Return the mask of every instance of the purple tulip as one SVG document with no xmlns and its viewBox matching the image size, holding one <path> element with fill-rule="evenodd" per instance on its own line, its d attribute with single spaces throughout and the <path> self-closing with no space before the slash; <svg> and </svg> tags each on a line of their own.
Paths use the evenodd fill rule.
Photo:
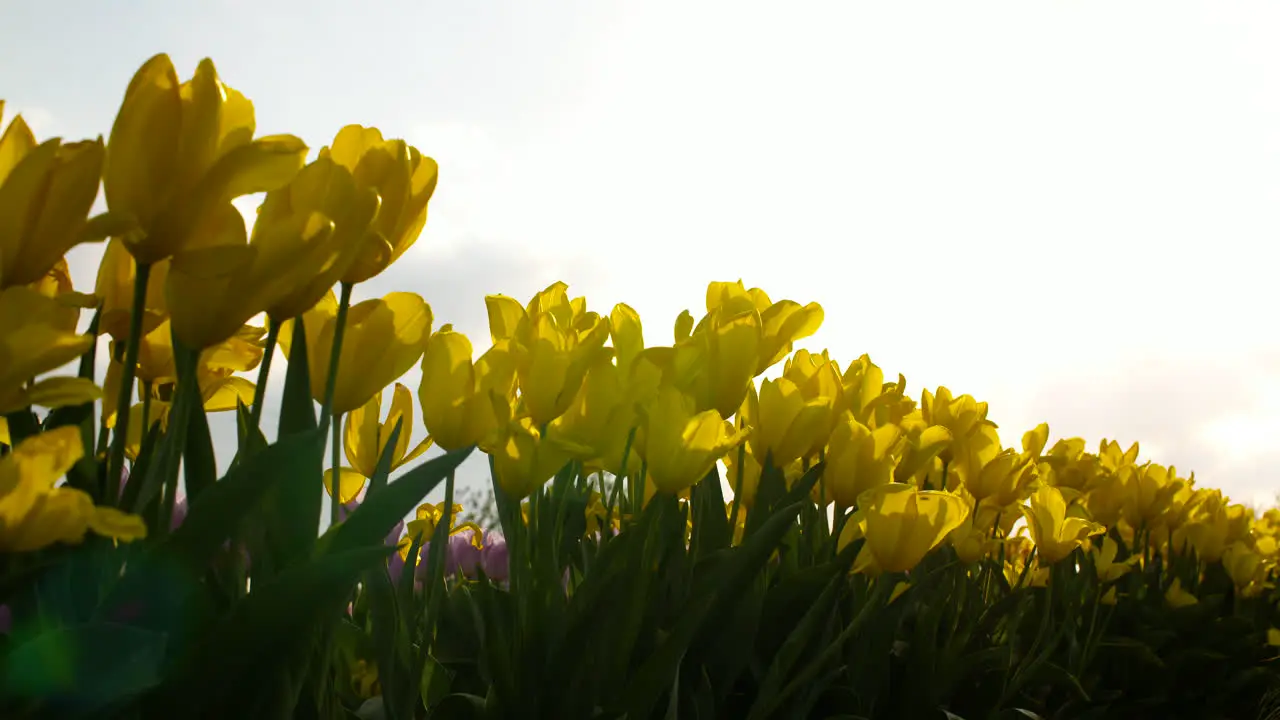
<svg viewBox="0 0 1280 720">
<path fill-rule="evenodd" d="M 504 537 L 501 533 L 489 531 L 485 536 L 483 543 L 484 547 L 480 552 L 480 566 L 487 577 L 499 583 L 507 581 L 509 576 L 509 569 L 508 548 Z"/>
<path fill-rule="evenodd" d="M 10 633 L 12 624 L 12 615 L 10 607 L 6 604 L 0 606 L 0 634 L 4 634 L 6 635 Z"/>
<path fill-rule="evenodd" d="M 480 563 L 483 550 L 476 547 L 473 543 L 475 539 L 475 531 L 470 528 L 465 528 L 448 537 L 445 560 L 445 575 L 452 575 L 460 573 L 465 577 L 474 579 L 477 575 L 476 570 Z"/>
<path fill-rule="evenodd" d="M 171 521 L 170 531 L 176 530 L 183 522 L 188 513 L 188 502 L 186 497 L 182 496 L 177 499 L 174 506 Z"/>
</svg>

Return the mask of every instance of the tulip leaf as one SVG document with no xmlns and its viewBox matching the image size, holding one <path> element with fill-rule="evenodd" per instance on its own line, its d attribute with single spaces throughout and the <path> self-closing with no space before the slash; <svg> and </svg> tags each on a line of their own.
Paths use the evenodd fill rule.
<svg viewBox="0 0 1280 720">
<path fill-rule="evenodd" d="M 199 707 L 207 717 L 247 717 L 234 709 L 244 688 L 258 686 L 252 679 L 278 665 L 280 656 L 290 657 L 309 647 L 318 624 L 326 616 L 338 614 L 361 574 L 385 559 L 390 549 L 385 547 L 373 547 L 332 554 L 308 563 L 287 568 L 235 604 L 226 616 L 205 630 L 202 642 L 180 657 L 164 687 L 163 702 L 173 709 Z"/>
<path fill-rule="evenodd" d="M 732 532 L 726 510 L 718 468 L 714 465 L 706 476 L 691 489 L 692 499 L 695 512 L 691 543 L 691 549 L 694 560 L 700 559 L 710 552 L 729 547 L 732 540 Z"/>
<path fill-rule="evenodd" d="M 725 556 L 711 568 L 695 574 L 696 587 L 692 591 L 688 602 L 674 627 L 652 655 L 636 672 L 627 691 L 628 716 L 647 717 L 663 692 L 669 685 L 671 674 L 707 616 L 723 613 L 742 595 L 748 585 L 764 566 L 783 537 L 793 525 L 802 505 L 795 503 L 777 511 L 755 534 L 738 547 L 720 551 Z"/>
<path fill-rule="evenodd" d="M 4 670 L 0 690 L 6 698 L 20 697 L 38 701 L 46 715 L 69 718 L 89 716 L 109 706 L 133 698 L 159 683 L 166 642 L 165 635 L 121 624 L 97 622 L 47 630 L 8 652 L 4 658 Z"/>
<path fill-rule="evenodd" d="M 839 595 L 841 576 L 837 574 L 831 578 L 815 602 L 811 604 L 775 655 L 757 691 L 756 699 L 747 720 L 766 720 L 777 706 L 780 694 L 791 672 L 804 651 L 813 644 L 818 635 L 832 619 L 836 601 Z"/>
<path fill-rule="evenodd" d="M 269 446 L 261 453 L 228 472 L 223 479 L 215 483 L 195 502 L 191 503 L 187 517 L 166 543 L 169 549 L 180 555 L 194 568 L 204 568 L 216 550 L 233 535 L 239 525 L 272 489 L 280 485 L 302 485 L 317 457 L 323 453 L 325 434 L 318 428 L 309 432 L 287 436 Z"/>
<path fill-rule="evenodd" d="M 308 366 L 307 341 L 304 322 L 299 318 L 292 322 L 292 336 L 278 427 L 278 436 L 282 438 L 291 434 L 309 431 L 317 427 L 317 422 L 314 403 L 311 392 L 310 370 Z"/>
<path fill-rule="evenodd" d="M 389 483 L 380 491 L 367 497 L 345 521 L 330 529 L 320 541 L 318 551 L 324 553 L 338 553 L 364 546 L 381 544 L 390 530 L 407 515 L 473 451 L 473 446 L 452 451 L 427 461 L 403 474 L 394 482 Z"/>
<path fill-rule="evenodd" d="M 395 593 L 385 566 L 370 568 L 363 576 L 363 585 L 369 605 L 369 611 L 378 666 L 378 677 L 381 685 L 385 712 L 388 720 L 410 719 L 413 715 L 414 694 L 419 684 L 408 677 L 408 628 L 401 624 Z"/>
</svg>

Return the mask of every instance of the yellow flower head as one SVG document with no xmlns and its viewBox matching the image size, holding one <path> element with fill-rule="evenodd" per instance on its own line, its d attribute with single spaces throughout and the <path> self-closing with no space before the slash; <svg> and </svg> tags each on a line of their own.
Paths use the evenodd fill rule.
<svg viewBox="0 0 1280 720">
<path fill-rule="evenodd" d="M 1029 506 L 1020 506 L 1037 550 L 1037 555 L 1043 565 L 1051 565 L 1067 557 L 1089 537 L 1106 532 L 1104 527 L 1087 519 L 1068 515 L 1067 503 L 1062 492 L 1058 488 L 1045 484 L 1031 495 Z"/>
<path fill-rule="evenodd" d="M 414 366 L 421 357 L 431 330 L 432 314 L 430 306 L 417 294 L 404 292 L 393 292 L 380 299 L 370 299 L 354 305 L 348 311 L 332 408 L 335 413 L 349 412 L 362 406 L 374 395 Z M 336 332 L 338 304 L 331 292 L 313 308 L 302 316 L 307 340 L 307 354 L 313 398 L 322 402 L 329 370 L 329 361 Z M 292 321 L 281 328 L 280 347 L 290 360 Z"/>
<path fill-rule="evenodd" d="M 863 516 L 862 525 L 866 541 L 853 570 L 863 572 L 906 572 L 914 567 L 964 521 L 968 514 L 968 508 L 959 496 L 949 493 L 933 491 L 920 491 L 912 485 L 890 483 L 873 488 L 862 495 L 858 503 Z"/>
<path fill-rule="evenodd" d="M 199 233 L 218 223 L 231 200 L 244 195 L 274 190 L 287 184 L 303 165 L 308 147 L 293 135 L 278 135 L 255 138 L 254 105 L 240 93 L 222 83 L 211 60 L 202 60 L 191 79 L 181 84 L 167 54 L 152 56 L 134 75 L 119 110 L 108 141 L 102 175 L 107 204 L 112 213 L 129 220 L 132 228 L 121 236 L 130 253 L 141 263 L 157 263 L 190 246 Z"/>
</svg>

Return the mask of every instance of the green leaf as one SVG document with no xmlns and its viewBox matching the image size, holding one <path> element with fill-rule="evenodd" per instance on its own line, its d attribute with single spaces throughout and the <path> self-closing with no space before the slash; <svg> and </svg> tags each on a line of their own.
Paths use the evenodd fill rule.
<svg viewBox="0 0 1280 720">
<path fill-rule="evenodd" d="M 401 617 L 396 601 L 395 593 L 385 566 L 372 568 L 364 574 L 364 588 L 369 606 L 371 624 L 385 711 L 388 720 L 410 719 L 413 715 L 414 693 L 417 688 L 417 682 L 408 682 L 407 628 L 400 624 Z"/>
<path fill-rule="evenodd" d="M 442 702 L 447 695 L 451 686 L 454 673 L 440 663 L 427 653 L 419 686 L 419 692 L 422 704 L 425 709 L 429 709 Z M 449 714 L 442 717 L 451 717 Z"/>
<path fill-rule="evenodd" d="M 288 568 L 261 586 L 257 586 L 220 621 L 207 629 L 202 642 L 179 659 L 169 682 L 165 682 L 163 700 L 170 708 L 200 708 L 206 716 L 227 717 L 247 717 L 236 711 L 244 688 L 254 686 L 254 677 L 277 665 L 279 656 L 291 657 L 311 643 L 318 624 L 325 616 L 338 616 L 361 574 L 384 560 L 390 549 L 384 546 L 332 554 L 309 563 Z"/>
<path fill-rule="evenodd" d="M 636 718 L 647 717 L 664 690 L 669 686 L 671 676 L 689 644 L 708 615 L 722 613 L 741 597 L 747 586 L 762 569 L 783 537 L 790 529 L 802 507 L 802 503 L 795 503 L 779 510 L 739 547 L 721 551 L 727 556 L 706 572 L 695 573 L 696 586 L 693 590 L 688 604 L 665 640 L 635 674 L 627 691 L 628 715 Z"/>
<path fill-rule="evenodd" d="M 789 635 L 775 656 L 760 685 L 748 720 L 763 720 L 769 717 L 778 703 L 779 695 L 795 665 L 805 649 L 812 644 L 832 618 L 842 579 L 841 575 L 835 575 L 828 583 L 815 602 L 810 605 L 807 611 Z"/>
<path fill-rule="evenodd" d="M 707 554 L 730 546 L 732 539 L 732 533 L 725 507 L 718 467 L 714 465 L 706 476 L 692 488 L 691 497 L 695 511 L 691 543 L 691 549 L 694 560 L 699 560 Z"/>
<path fill-rule="evenodd" d="M 278 427 L 278 437 L 282 438 L 288 435 L 310 431 L 317 427 L 315 407 L 311 394 L 311 388 L 305 327 L 301 317 L 292 322 L 293 333 Z"/>
<path fill-rule="evenodd" d="M 318 428 L 309 432 L 288 436 L 269 446 L 261 453 L 228 473 L 205 492 L 197 502 L 192 502 L 185 521 L 166 542 L 167 548 L 183 557 L 194 567 L 203 568 L 222 544 L 233 535 L 239 525 L 270 490 L 278 485 L 301 485 L 305 483 L 318 457 L 323 453 L 325 436 Z"/>
<path fill-rule="evenodd" d="M 328 531 L 320 543 L 319 552 L 337 553 L 364 546 L 381 545 L 388 532 L 410 512 L 474 450 L 473 446 L 452 451 L 427 461 L 409 471 L 377 493 L 369 495 L 346 520 Z"/>
<path fill-rule="evenodd" d="M 7 697 L 18 697 L 40 701 L 49 716 L 72 717 L 89 715 L 108 706 L 134 697 L 158 684 L 165 648 L 165 637 L 159 634 L 115 623 L 92 623 L 48 630 L 12 649 L 4 659 L 3 694 Z"/>
</svg>

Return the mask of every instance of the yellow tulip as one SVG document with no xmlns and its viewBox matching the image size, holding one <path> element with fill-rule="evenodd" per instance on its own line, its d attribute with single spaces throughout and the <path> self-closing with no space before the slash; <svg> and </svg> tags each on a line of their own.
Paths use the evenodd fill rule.
<svg viewBox="0 0 1280 720">
<path fill-rule="evenodd" d="M 28 286 L 45 297 L 56 300 L 64 307 L 58 327 L 65 332 L 75 332 L 78 326 L 81 309 L 97 307 L 98 303 L 97 298 L 90 294 L 86 294 L 75 291 L 66 258 L 57 261 L 45 276 Z"/>
<path fill-rule="evenodd" d="M 881 572 L 897 573 L 910 571 L 934 548 L 963 523 L 968 514 L 968 508 L 959 496 L 943 492 L 918 490 L 914 486 L 894 483 L 873 487 L 861 496 L 858 503 L 862 513 L 862 531 L 866 542 L 855 563 L 854 571 L 874 574 Z"/>
<path fill-rule="evenodd" d="M 1219 492 L 1206 497 L 1202 502 L 1199 510 L 1184 527 L 1186 540 L 1191 544 L 1200 560 L 1210 563 L 1220 560 L 1229 543 L 1230 521 L 1227 510 Z"/>
<path fill-rule="evenodd" d="M 99 333 L 109 335 L 119 341 L 128 341 L 132 313 L 136 263 L 123 242 L 113 238 L 107 244 L 99 264 L 94 294 L 100 301 Z M 145 298 L 142 329 L 143 334 L 149 334 L 168 317 L 166 290 L 170 262 L 167 260 L 152 264 Z"/>
<path fill-rule="evenodd" d="M 543 436 L 529 417 L 515 419 L 504 419 L 482 447 L 493 459 L 495 475 L 499 485 L 513 499 L 522 499 L 534 493 L 544 483 L 562 469 L 572 458 L 577 448 L 554 439 Z"/>
<path fill-rule="evenodd" d="M 89 222 L 87 216 L 97 195 L 105 150 L 101 139 L 64 144 L 56 138 L 37 145 L 31 132 L 19 115 L 0 136 L 0 288 L 37 282 L 61 260 L 67 251 L 79 243 L 104 239 L 105 233 L 98 224 Z"/>
<path fill-rule="evenodd" d="M 952 440 L 951 432 L 946 427 L 934 425 L 929 427 L 913 426 L 909 429 L 904 427 L 904 443 L 901 450 L 901 460 L 895 470 L 895 479 L 899 482 L 912 484 L 929 472 L 939 454 L 951 444 Z"/>
<path fill-rule="evenodd" d="M 79 404 L 96 400 L 101 393 L 91 381 L 78 378 L 47 378 L 28 385 L 33 378 L 61 367 L 83 355 L 93 345 L 94 337 L 68 332 L 65 328 L 65 307 L 55 299 L 51 299 L 26 286 L 14 286 L 0 291 L 0 414 L 9 413 L 34 404 L 49 407 Z"/>
<path fill-rule="evenodd" d="M 823 309 L 816 302 L 803 306 L 791 300 L 772 302 L 766 292 L 758 288 L 746 289 L 742 281 L 732 282 L 713 282 L 709 284 L 706 299 L 708 316 L 725 306 L 736 306 L 732 312 L 736 314 L 746 305 L 753 306 L 760 319 L 760 340 L 753 377 L 764 372 L 790 353 L 794 342 L 814 334 L 820 327 L 824 317 Z"/>
<path fill-rule="evenodd" d="M 1002 449 L 995 428 L 984 425 L 956 455 L 953 467 L 956 476 L 960 478 L 967 491 L 980 501 L 999 495 L 1010 496 L 1020 476 L 1023 463 L 1021 455 L 1011 449 Z"/>
<path fill-rule="evenodd" d="M 515 364 L 504 343 L 492 347 L 476 363 L 472 361 L 472 345 L 466 336 L 453 330 L 451 325 L 445 325 L 428 339 L 422 360 L 422 380 L 417 392 L 425 426 L 437 445 L 451 451 L 479 443 L 496 430 L 498 423 L 490 393 L 495 393 L 506 402 L 510 402 L 515 382 Z"/>
<path fill-rule="evenodd" d="M 750 413 L 754 427 L 751 448 L 761 466 L 771 461 L 775 467 L 785 467 L 795 460 L 805 458 L 815 446 L 819 447 L 830 433 L 833 398 L 806 399 L 793 381 L 784 377 L 774 380 L 764 380 L 759 391 L 758 408 Z M 748 403 L 754 400 L 754 388 L 748 390 Z"/>
<path fill-rule="evenodd" d="M 247 238 L 242 216 L 228 203 L 202 231 L 197 247 L 174 254 L 167 284 L 167 299 L 178 338 L 187 346 L 201 348 L 223 341 L 258 313 L 266 312 L 275 322 L 283 322 L 312 308 L 356 260 L 362 236 L 379 205 L 374 191 L 359 192 L 348 170 L 330 160 L 323 158 L 303 168 L 289 185 L 269 193 L 257 216 L 252 235 Z"/>
<path fill-rule="evenodd" d="M 1195 595 L 1185 590 L 1182 586 L 1180 578 L 1175 578 L 1173 582 L 1166 591 L 1165 596 L 1166 602 L 1172 607 L 1179 608 L 1197 604 L 1198 600 Z"/>
<path fill-rule="evenodd" d="M 1046 566 L 1051 565 L 1067 557 L 1089 537 L 1105 532 L 1105 527 L 1081 517 L 1068 516 L 1067 502 L 1058 488 L 1045 484 L 1032 494 L 1029 506 L 1019 506 L 1027 522 L 1027 527 L 1034 541 L 1041 564 Z"/>
<path fill-rule="evenodd" d="M 996 521 L 997 509 L 988 505 L 980 505 L 976 515 L 971 511 L 965 521 L 950 534 L 949 540 L 961 561 L 970 564 L 975 563 L 992 554 L 999 546 L 999 541 L 993 537 Z"/>
<path fill-rule="evenodd" d="M 1133 527 L 1153 526 L 1170 507 L 1173 499 L 1185 482 L 1176 477 L 1176 470 L 1173 466 L 1167 467 L 1149 463 L 1138 469 L 1129 485 L 1129 500 L 1124 509 L 1125 518 Z"/>
<path fill-rule="evenodd" d="M 617 367 L 622 377 L 627 377 L 633 362 L 644 348 L 643 330 L 641 320 L 636 311 L 627 305 L 620 303 L 615 306 L 610 315 L 610 332 Z"/>
<path fill-rule="evenodd" d="M 401 429 L 391 456 L 391 471 L 418 457 L 432 445 L 432 437 L 427 437 L 410 450 L 410 439 L 414 426 L 413 396 L 409 389 L 400 383 L 395 383 L 392 402 L 386 421 L 380 423 L 382 393 L 375 393 L 364 406 L 350 412 L 347 416 L 344 438 L 345 455 L 352 467 L 364 477 L 371 478 L 396 426 L 397 422 L 401 422 Z"/>
<path fill-rule="evenodd" d="M 334 413 L 345 413 L 358 408 L 417 363 L 430 336 L 432 315 L 429 305 L 419 296 L 413 293 L 393 292 L 380 299 L 367 300 L 349 307 L 332 407 Z M 307 351 L 313 399 L 323 402 L 337 322 L 337 302 L 331 291 L 314 307 L 302 316 L 307 342 Z M 286 358 L 290 358 L 292 320 L 281 327 L 280 344 Z"/>
<path fill-rule="evenodd" d="M 37 550 L 59 542 L 78 543 L 90 529 L 99 534 L 127 541 L 145 536 L 145 528 L 140 518 L 106 508 L 95 508 L 91 497 L 81 490 L 54 486 L 84 454 L 83 441 L 78 427 L 61 427 L 27 438 L 0 460 L 0 551 L 21 552 Z"/>
<path fill-rule="evenodd" d="M 871 362 L 869 356 L 865 354 L 849 365 L 841 377 L 841 384 L 844 397 L 843 406 L 848 408 L 859 422 L 866 424 L 870 422 L 874 401 L 884 393 L 884 375 L 882 370 Z"/>
<path fill-rule="evenodd" d="M 381 205 L 375 218 L 360 242 L 361 247 L 355 260 L 342 276 L 342 282 L 354 284 L 365 281 L 380 273 L 409 249 L 416 241 L 426 223 L 429 202 L 437 185 L 438 167 L 436 162 L 402 140 L 385 140 L 376 128 L 349 125 L 341 129 L 330 146 L 321 150 L 320 158 L 328 158 L 350 171 L 361 191 L 373 189 L 381 199 Z"/>
<path fill-rule="evenodd" d="M 1115 561 L 1118 550 L 1118 544 L 1110 537 L 1104 535 L 1100 544 L 1094 544 L 1090 549 L 1097 577 L 1100 583 L 1111 583 L 1128 573 L 1142 558 L 1138 555 L 1132 555 L 1124 561 L 1120 562 Z"/>
<path fill-rule="evenodd" d="M 143 64 L 130 83 L 111 131 L 102 174 L 108 209 L 119 216 L 131 218 L 134 228 L 121 238 L 138 263 L 154 264 L 189 246 L 194 235 L 223 212 L 230 201 L 244 195 L 274 190 L 288 183 L 304 163 L 307 147 L 291 134 L 253 138 L 255 123 L 253 104 L 240 93 L 222 83 L 211 60 L 201 60 L 192 79 L 181 84 L 168 56 L 160 53 Z"/>
<path fill-rule="evenodd" d="M 747 435 L 747 430 L 729 431 L 717 410 L 696 411 L 694 400 L 672 386 L 663 386 L 645 410 L 644 431 L 636 437 L 640 442 L 640 452 L 646 461 L 649 474 L 657 490 L 672 494 L 679 493 L 700 481 L 729 450 L 736 447 Z"/>
<path fill-rule="evenodd" d="M 487 296 L 486 302 L 489 312 L 491 334 L 496 342 L 507 341 L 514 361 L 521 397 L 533 422 L 540 427 L 562 415 L 573 401 L 592 362 L 600 354 L 609 331 L 609 323 L 594 313 L 585 312 L 580 303 L 577 311 L 567 297 L 564 283 L 557 282 L 535 296 L 525 309 L 506 296 Z"/>
<path fill-rule="evenodd" d="M 945 387 L 938 387 L 936 394 L 924 390 L 920 407 L 926 424 L 946 427 L 950 432 L 953 439 L 952 445 L 940 454 L 944 463 L 949 463 L 957 446 L 962 445 L 985 423 L 988 407 L 986 402 L 979 403 L 969 394 L 953 397 L 951 391 Z"/>
<path fill-rule="evenodd" d="M 892 481 L 897 461 L 896 452 L 902 440 L 902 431 L 897 425 L 889 425 L 871 430 L 857 420 L 852 411 L 846 411 L 840 417 L 828 441 L 826 459 L 822 482 L 826 485 L 828 495 L 840 509 L 853 506 L 864 492 Z"/>
</svg>

